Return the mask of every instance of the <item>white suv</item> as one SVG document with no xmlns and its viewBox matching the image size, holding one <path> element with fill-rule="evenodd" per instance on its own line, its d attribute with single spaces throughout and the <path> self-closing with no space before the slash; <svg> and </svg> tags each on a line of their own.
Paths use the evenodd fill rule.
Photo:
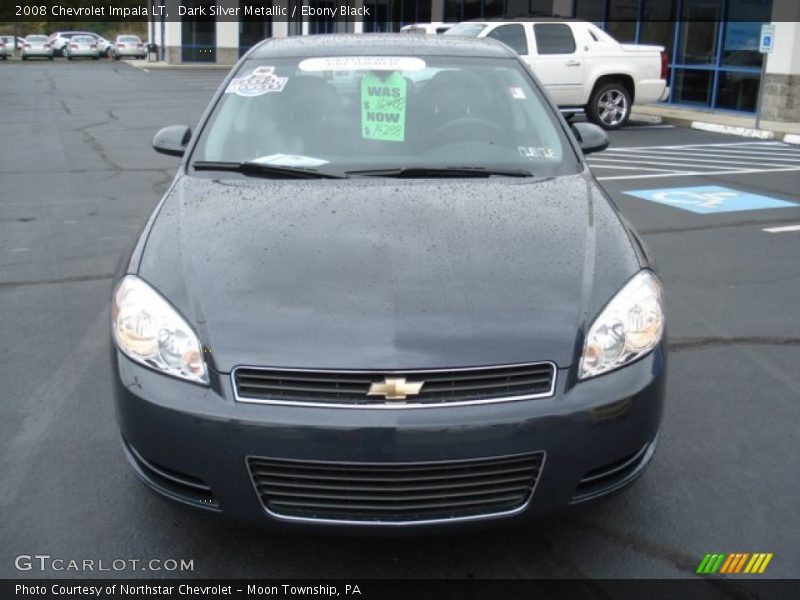
<svg viewBox="0 0 800 600">
<path fill-rule="evenodd" d="M 619 43 L 601 29 L 589 22 L 559 19 L 506 21 L 482 20 L 459 23 L 443 35 L 492 38 L 504 43 L 517 52 L 532 69 L 564 113 L 584 112 L 591 121 L 607 129 L 617 129 L 627 122 L 633 104 L 645 104 L 665 99 L 668 95 L 667 80 L 668 59 L 663 47 Z"/>
</svg>

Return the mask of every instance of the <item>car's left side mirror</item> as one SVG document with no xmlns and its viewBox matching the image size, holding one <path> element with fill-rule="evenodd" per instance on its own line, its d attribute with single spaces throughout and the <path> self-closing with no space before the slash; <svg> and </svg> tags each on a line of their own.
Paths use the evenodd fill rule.
<svg viewBox="0 0 800 600">
<path fill-rule="evenodd" d="M 571 128 L 584 154 L 588 154 L 606 149 L 609 145 L 610 141 L 605 131 L 600 127 L 594 124 L 581 122 L 571 124 Z"/>
<path fill-rule="evenodd" d="M 159 130 L 154 137 L 152 143 L 153 147 L 157 152 L 173 156 L 183 156 L 187 146 L 191 138 L 191 128 L 181 125 L 174 125 Z"/>
</svg>

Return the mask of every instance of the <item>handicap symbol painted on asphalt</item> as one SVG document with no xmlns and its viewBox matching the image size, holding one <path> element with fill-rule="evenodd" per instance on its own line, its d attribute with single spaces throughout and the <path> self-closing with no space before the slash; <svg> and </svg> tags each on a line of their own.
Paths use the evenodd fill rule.
<svg viewBox="0 0 800 600">
<path fill-rule="evenodd" d="M 798 204 L 774 198 L 759 195 L 719 186 L 697 186 L 699 187 L 672 188 L 628 191 L 624 193 L 632 196 L 701 214 L 718 213 L 786 207 L 797 207 Z"/>
</svg>

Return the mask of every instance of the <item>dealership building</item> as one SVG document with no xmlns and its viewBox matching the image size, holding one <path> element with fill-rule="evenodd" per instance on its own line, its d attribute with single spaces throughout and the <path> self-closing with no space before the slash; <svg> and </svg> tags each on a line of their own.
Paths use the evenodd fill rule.
<svg viewBox="0 0 800 600">
<path fill-rule="evenodd" d="M 574 17 L 596 23 L 621 42 L 665 45 L 670 57 L 670 104 L 753 115 L 761 87 L 763 119 L 800 122 L 800 1 L 794 0 L 147 0 L 163 17 L 152 17 L 148 24 L 149 39 L 159 46 L 160 59 L 173 64 L 199 62 L 231 64 L 263 38 L 342 32 L 395 32 L 408 23 L 549 16 Z M 774 48 L 763 68 L 759 45 L 761 24 L 771 22 L 775 25 Z M 343 5 L 356 14 L 329 16 Z"/>
</svg>

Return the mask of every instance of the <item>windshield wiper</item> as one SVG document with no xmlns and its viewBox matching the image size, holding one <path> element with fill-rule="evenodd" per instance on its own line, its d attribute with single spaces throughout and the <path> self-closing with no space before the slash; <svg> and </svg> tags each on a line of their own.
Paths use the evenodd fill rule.
<svg viewBox="0 0 800 600">
<path fill-rule="evenodd" d="M 497 176 L 520 177 L 533 177 L 533 173 L 524 169 L 511 169 L 476 167 L 407 167 L 403 168 L 390 168 L 346 171 L 345 174 L 349 176 L 364 176 L 410 178 L 423 178 L 428 177 L 441 178 L 486 177 Z"/>
<path fill-rule="evenodd" d="M 204 161 L 196 161 L 190 164 L 195 170 L 224 171 L 238 172 L 246 175 L 266 177 L 309 179 L 344 179 L 346 175 L 325 172 L 306 167 L 287 166 L 254 162 Z"/>
</svg>

